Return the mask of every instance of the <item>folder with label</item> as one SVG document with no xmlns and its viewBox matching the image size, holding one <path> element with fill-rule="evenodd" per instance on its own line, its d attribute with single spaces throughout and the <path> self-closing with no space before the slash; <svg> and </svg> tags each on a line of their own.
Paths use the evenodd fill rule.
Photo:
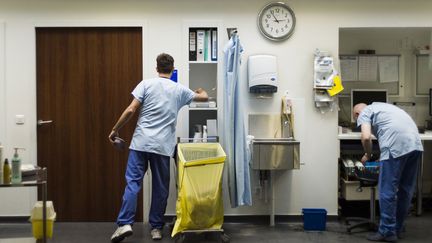
<svg viewBox="0 0 432 243">
<path fill-rule="evenodd" d="M 211 31 L 211 60 L 213 61 L 217 61 L 217 54 L 218 48 L 217 31 L 218 30 L 214 29 L 212 30 Z"/>
<path fill-rule="evenodd" d="M 206 60 L 204 58 L 205 40 L 205 30 L 198 30 L 196 31 L 197 39 L 197 56 L 196 60 L 198 61 L 202 61 Z"/>
<path fill-rule="evenodd" d="M 204 61 L 208 61 L 210 60 L 211 44 L 211 32 L 210 30 L 206 30 L 205 33 L 205 39 L 204 46 L 205 44 L 204 51 Z"/>
<path fill-rule="evenodd" d="M 195 61 L 197 60 L 197 56 L 196 39 L 196 31 L 194 30 L 190 30 L 189 35 L 189 61 Z"/>
</svg>

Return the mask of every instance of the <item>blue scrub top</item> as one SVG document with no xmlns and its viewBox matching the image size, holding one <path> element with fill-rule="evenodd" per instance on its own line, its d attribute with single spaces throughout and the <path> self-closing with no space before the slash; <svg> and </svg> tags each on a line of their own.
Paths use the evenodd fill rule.
<svg viewBox="0 0 432 243">
<path fill-rule="evenodd" d="M 378 102 L 374 102 L 363 109 L 357 120 L 357 125 L 359 126 L 365 123 L 371 124 L 373 134 L 377 137 L 379 144 L 381 153 L 380 160 L 386 160 L 390 158 L 390 154 L 393 158 L 397 158 L 415 150 L 419 151 L 423 151 L 423 147 L 419 135 L 417 126 L 410 116 L 404 111 L 396 106 L 390 104 Z"/>
<path fill-rule="evenodd" d="M 141 81 L 131 93 L 141 104 L 138 121 L 131 142 L 130 149 L 146 152 L 154 153 L 167 156 L 172 156 L 176 144 L 175 135 L 178 111 L 185 105 L 190 104 L 196 94 L 193 91 L 183 85 L 174 82 L 166 78 L 155 78 Z"/>
</svg>

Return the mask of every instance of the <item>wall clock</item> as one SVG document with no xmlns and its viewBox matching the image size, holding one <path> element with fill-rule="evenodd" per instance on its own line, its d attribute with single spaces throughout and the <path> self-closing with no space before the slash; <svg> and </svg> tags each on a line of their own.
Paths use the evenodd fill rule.
<svg viewBox="0 0 432 243">
<path fill-rule="evenodd" d="M 273 41 L 282 41 L 287 39 L 293 34 L 296 22 L 296 19 L 293 11 L 289 6 L 282 2 L 272 2 L 267 5 L 259 12 L 258 19 L 258 26 L 261 33 L 267 38 Z"/>
</svg>

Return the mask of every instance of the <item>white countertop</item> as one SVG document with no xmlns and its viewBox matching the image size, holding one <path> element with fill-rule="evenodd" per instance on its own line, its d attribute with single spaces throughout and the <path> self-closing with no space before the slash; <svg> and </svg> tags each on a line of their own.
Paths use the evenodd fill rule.
<svg viewBox="0 0 432 243">
<path fill-rule="evenodd" d="M 338 135 L 338 139 L 341 140 L 356 140 L 360 139 L 361 135 L 361 133 L 359 132 L 351 132 L 347 133 L 339 133 Z M 432 131 L 427 131 L 424 133 L 418 134 L 420 135 L 420 139 L 424 141 L 427 140 L 432 140 Z M 373 135 L 373 139 L 377 139 L 374 137 Z"/>
</svg>

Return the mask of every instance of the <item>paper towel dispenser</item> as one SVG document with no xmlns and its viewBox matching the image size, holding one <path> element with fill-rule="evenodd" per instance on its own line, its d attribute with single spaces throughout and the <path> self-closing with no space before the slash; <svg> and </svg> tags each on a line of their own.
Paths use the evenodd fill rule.
<svg viewBox="0 0 432 243">
<path fill-rule="evenodd" d="M 271 55 L 251 55 L 248 59 L 248 75 L 249 91 L 252 93 L 273 93 L 277 92 L 278 85 L 277 68 L 277 61 L 275 56 Z"/>
</svg>

